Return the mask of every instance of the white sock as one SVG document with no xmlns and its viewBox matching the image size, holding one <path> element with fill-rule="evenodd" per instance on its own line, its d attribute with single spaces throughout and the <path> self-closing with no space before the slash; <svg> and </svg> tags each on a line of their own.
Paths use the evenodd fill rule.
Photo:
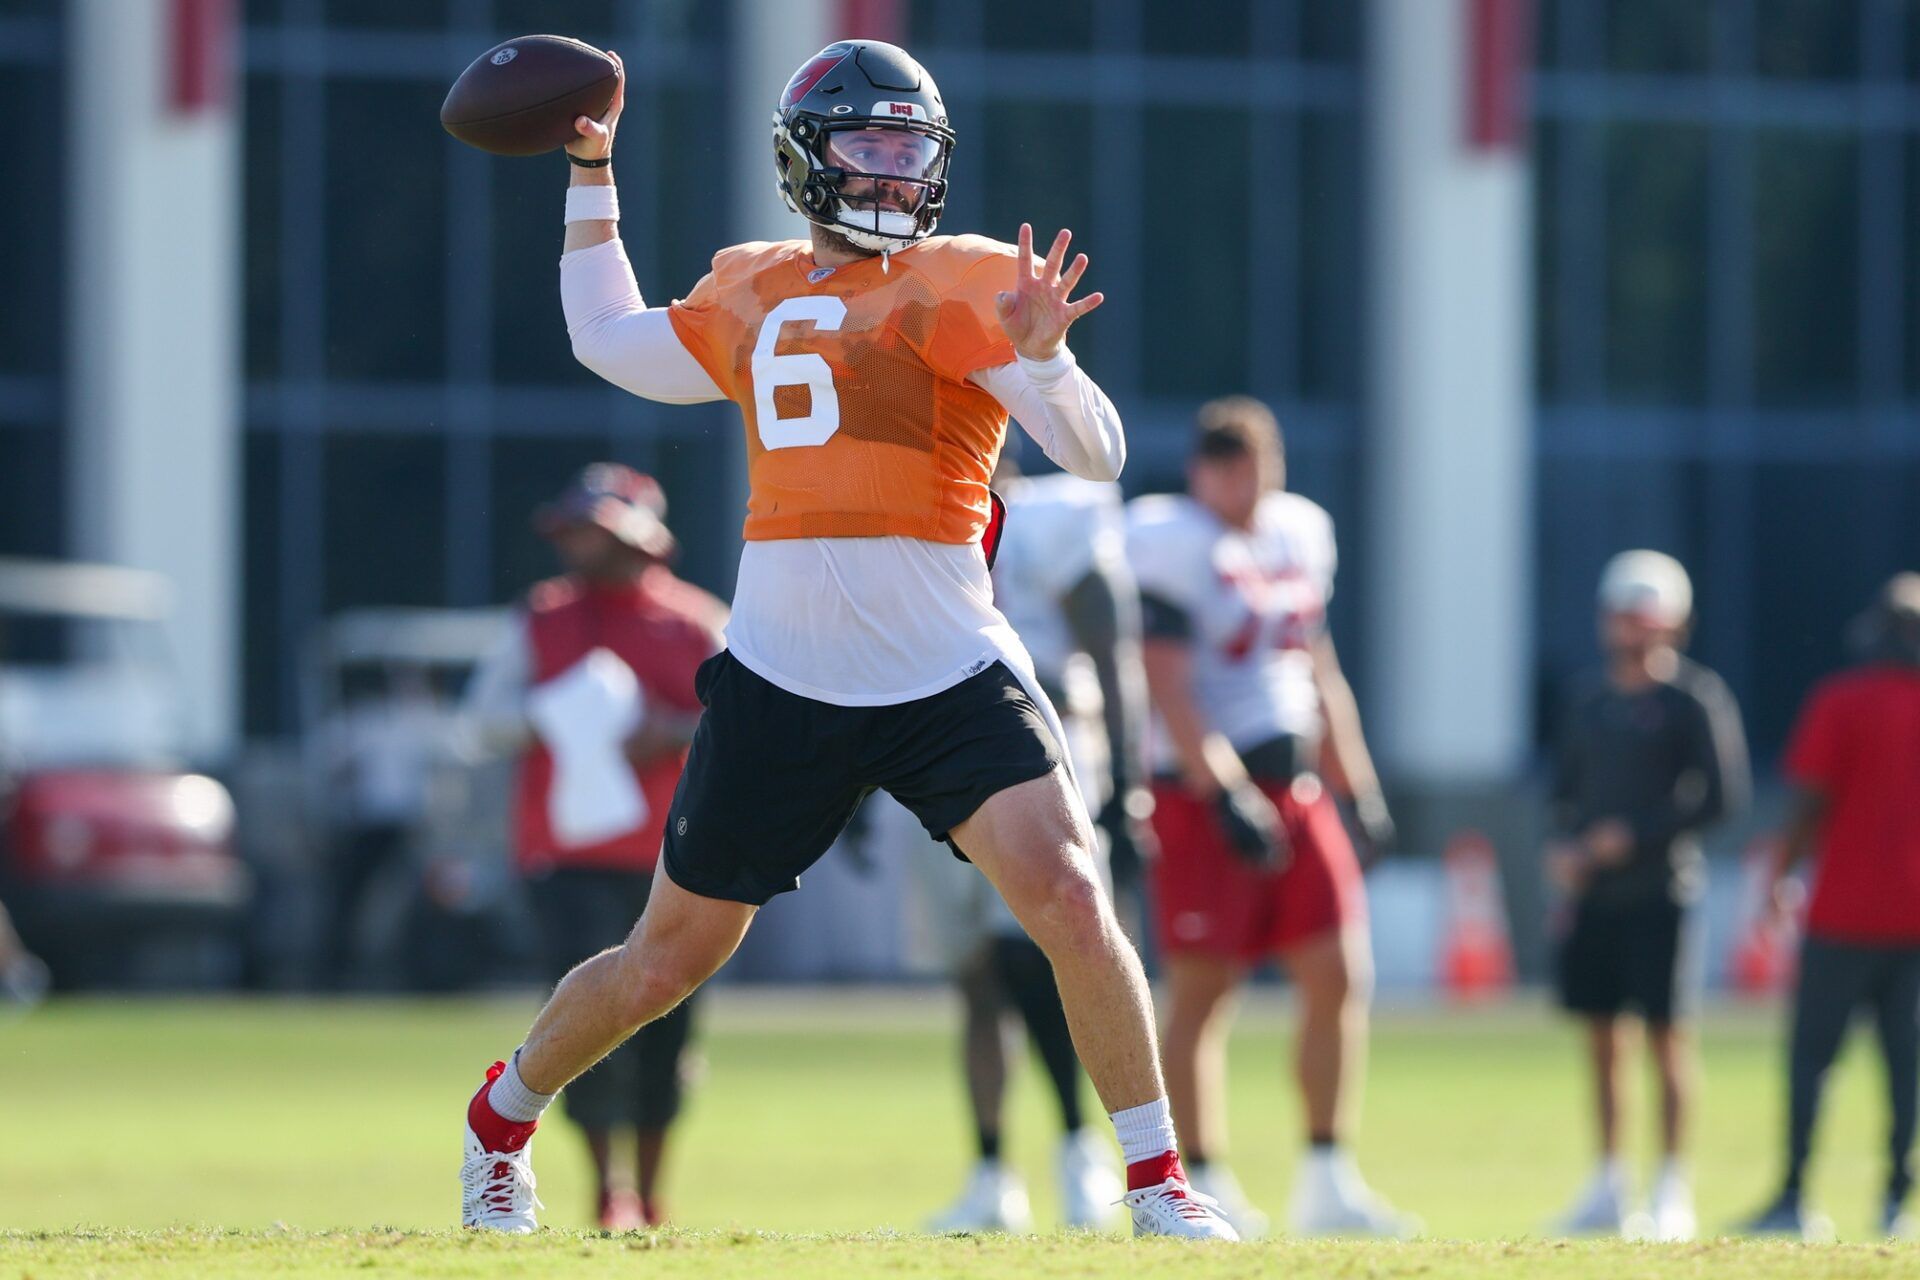
<svg viewBox="0 0 1920 1280">
<path fill-rule="evenodd" d="M 487 1103 L 502 1119 L 516 1123 L 526 1123 L 538 1120 L 557 1095 L 539 1093 L 529 1089 L 518 1072 L 518 1049 L 507 1064 L 504 1072 L 493 1084 L 487 1096 Z"/>
<path fill-rule="evenodd" d="M 1169 1104 L 1164 1096 L 1150 1103 L 1110 1113 L 1126 1164 L 1130 1165 L 1177 1151 L 1177 1142 Z"/>
<path fill-rule="evenodd" d="M 1599 1177 L 1611 1188 L 1624 1192 L 1627 1185 L 1626 1169 L 1622 1158 L 1617 1155 L 1603 1157 L 1598 1170 Z"/>
</svg>

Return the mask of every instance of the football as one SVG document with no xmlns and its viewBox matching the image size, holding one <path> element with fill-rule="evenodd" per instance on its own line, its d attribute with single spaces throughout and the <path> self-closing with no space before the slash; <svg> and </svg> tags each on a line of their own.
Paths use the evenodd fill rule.
<svg viewBox="0 0 1920 1280">
<path fill-rule="evenodd" d="M 458 76 L 440 110 L 441 123 L 453 137 L 492 154 L 526 156 L 551 152 L 577 137 L 573 121 L 582 114 L 598 119 L 610 106 L 619 75 L 614 62 L 606 53 L 580 41 L 556 35 L 529 35 L 503 42 L 479 56 Z"/>
</svg>

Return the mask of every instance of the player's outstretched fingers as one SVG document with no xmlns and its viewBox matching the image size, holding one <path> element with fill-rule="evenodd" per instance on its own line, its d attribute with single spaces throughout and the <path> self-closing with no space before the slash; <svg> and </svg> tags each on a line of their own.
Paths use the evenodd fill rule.
<svg viewBox="0 0 1920 1280">
<path fill-rule="evenodd" d="M 1060 293 L 1063 298 L 1071 295 L 1073 289 L 1084 273 L 1089 263 L 1088 255 L 1080 253 L 1060 277 Z"/>
<path fill-rule="evenodd" d="M 1072 234 L 1069 229 L 1062 228 L 1058 233 L 1047 255 L 1045 262 L 1044 279 L 1050 283 L 1059 280 L 1066 252 L 1071 240 Z"/>
<path fill-rule="evenodd" d="M 1068 306 L 1067 315 L 1069 323 L 1078 319 L 1100 306 L 1104 301 L 1104 293 L 1095 292 Z"/>
<path fill-rule="evenodd" d="M 1017 236 L 1016 271 L 1016 279 L 1023 283 L 1033 277 L 1033 261 L 1032 228 L 1030 223 L 1022 223 Z"/>
</svg>

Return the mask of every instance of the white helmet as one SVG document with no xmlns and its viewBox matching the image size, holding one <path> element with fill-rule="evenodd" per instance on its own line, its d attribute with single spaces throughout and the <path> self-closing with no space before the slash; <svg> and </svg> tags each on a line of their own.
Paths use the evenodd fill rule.
<svg viewBox="0 0 1920 1280">
<path fill-rule="evenodd" d="M 1692 615 L 1692 587 L 1686 570 L 1675 558 L 1660 552 L 1649 550 L 1630 550 L 1615 555 L 1608 563 L 1602 575 L 1598 593 L 1599 605 L 1604 612 L 1636 615 L 1658 625 L 1678 628 L 1687 624 Z"/>
</svg>

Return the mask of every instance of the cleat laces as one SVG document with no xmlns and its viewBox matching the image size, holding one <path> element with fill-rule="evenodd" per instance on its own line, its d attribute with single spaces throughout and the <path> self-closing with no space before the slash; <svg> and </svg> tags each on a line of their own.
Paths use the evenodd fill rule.
<svg viewBox="0 0 1920 1280">
<path fill-rule="evenodd" d="M 1117 1202 L 1130 1208 L 1142 1207 L 1157 1201 L 1175 1216 L 1191 1221 L 1203 1221 L 1213 1219 L 1220 1207 L 1218 1201 L 1194 1190 L 1188 1185 L 1174 1179 L 1156 1185 L 1129 1191 Z"/>
<path fill-rule="evenodd" d="M 473 1224 L 503 1217 L 514 1216 L 546 1208 L 536 1195 L 536 1180 L 531 1164 L 530 1148 L 511 1152 L 495 1151 L 478 1152 L 468 1157 L 462 1168 L 462 1180 L 465 1193 L 465 1220 Z"/>
</svg>

